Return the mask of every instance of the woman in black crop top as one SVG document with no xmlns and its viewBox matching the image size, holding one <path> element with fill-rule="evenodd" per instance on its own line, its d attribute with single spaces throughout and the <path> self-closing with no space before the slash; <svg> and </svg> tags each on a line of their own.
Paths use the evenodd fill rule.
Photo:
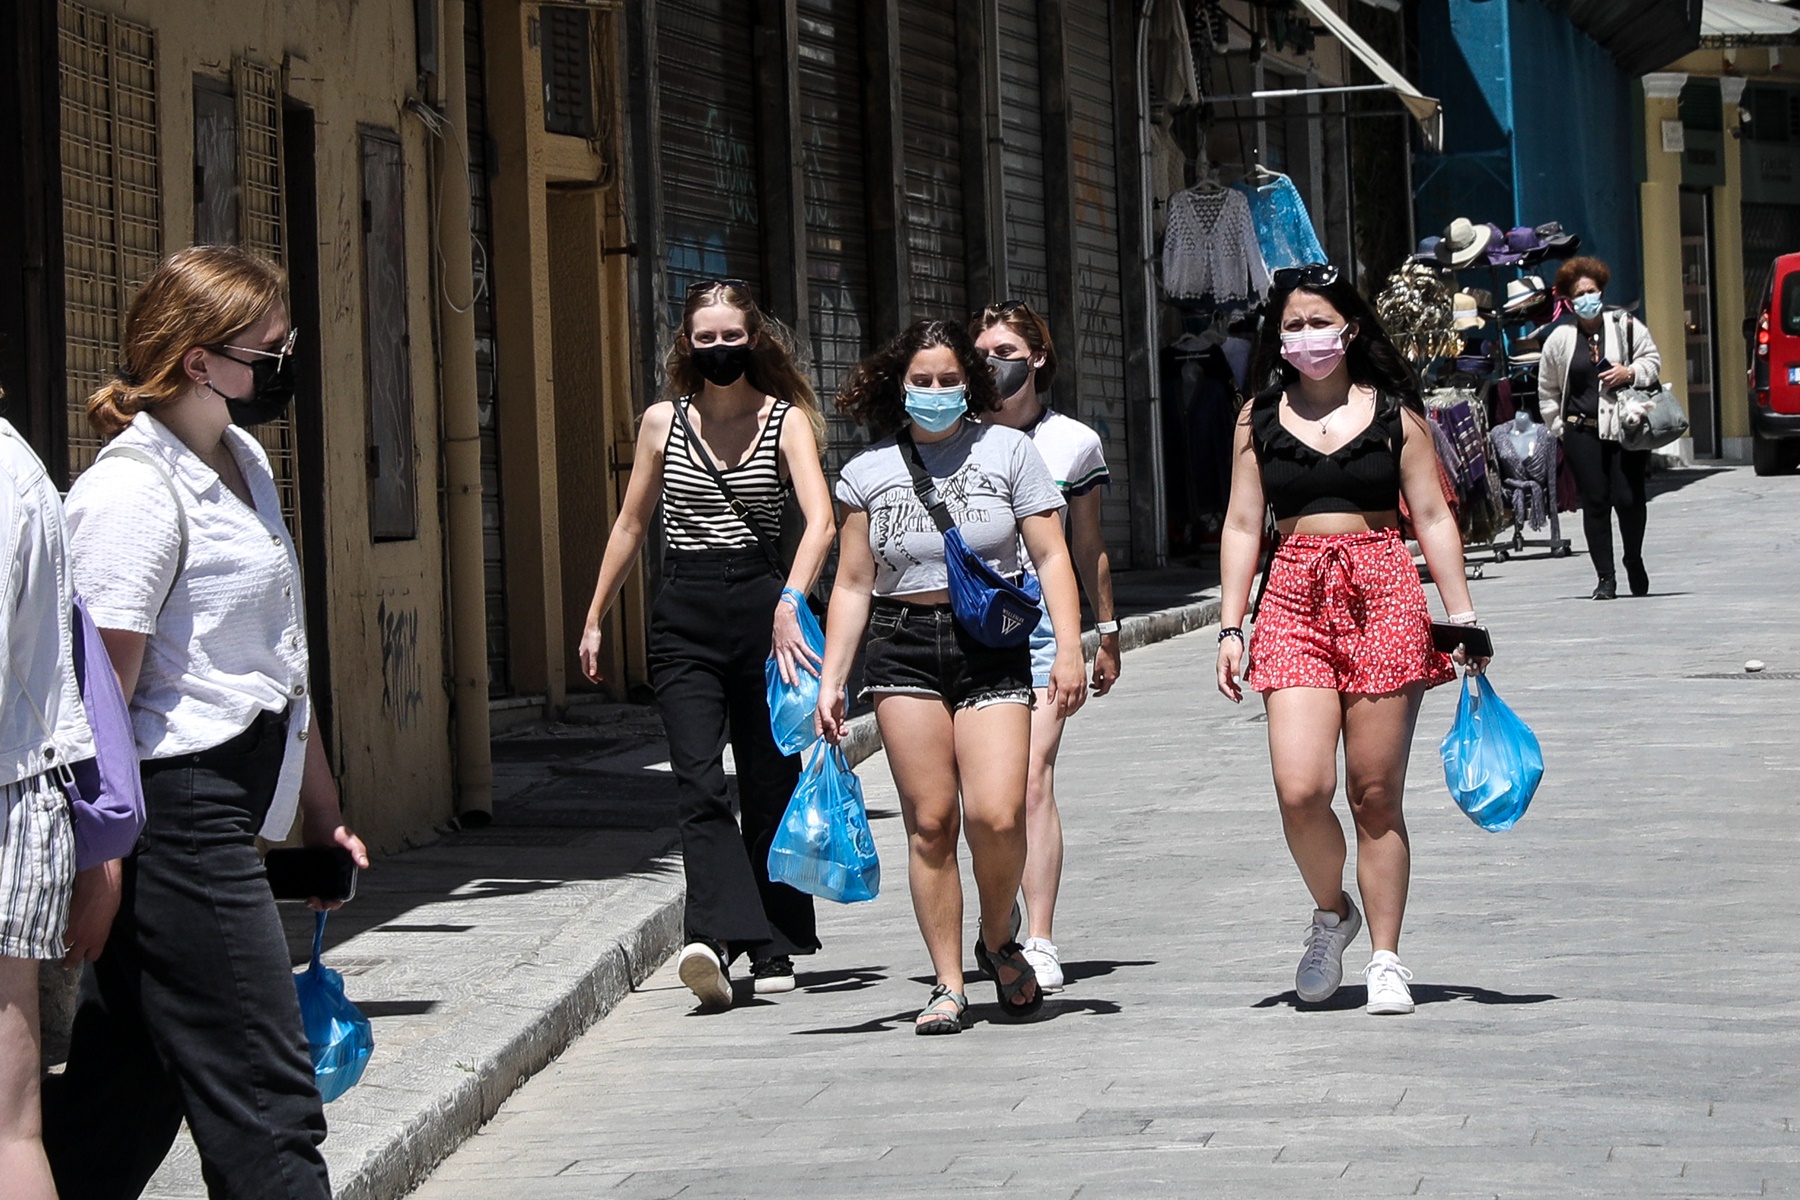
<svg viewBox="0 0 1800 1200">
<path fill-rule="evenodd" d="M 1247 649 L 1242 631 L 1269 509 L 1280 532 L 1256 618 L 1248 684 L 1266 697 L 1273 775 L 1287 841 L 1316 907 L 1296 981 L 1300 1001 L 1321 1003 L 1340 985 L 1343 953 L 1364 920 L 1342 885 L 1347 845 L 1335 811 L 1338 745 L 1343 743 L 1347 793 L 1358 839 L 1358 881 L 1375 954 L 1366 972 L 1370 1013 L 1412 1012 L 1408 972 L 1396 956 L 1411 867 L 1401 799 L 1415 724 L 1424 690 L 1455 677 L 1451 660 L 1433 649 L 1426 597 L 1400 531 L 1401 498 L 1452 621 L 1476 620 L 1464 574 L 1460 532 L 1439 488 L 1436 457 L 1413 376 L 1361 296 L 1330 266 L 1277 272 L 1251 378 L 1268 383 L 1238 420 L 1230 504 L 1221 542 L 1222 611 L 1217 686 L 1234 703 L 1242 698 L 1240 675 Z"/>
</svg>

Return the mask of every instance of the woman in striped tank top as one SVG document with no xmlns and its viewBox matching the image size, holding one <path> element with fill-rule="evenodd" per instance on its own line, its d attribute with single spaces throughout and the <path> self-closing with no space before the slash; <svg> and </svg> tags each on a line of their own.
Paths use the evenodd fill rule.
<svg viewBox="0 0 1800 1200">
<path fill-rule="evenodd" d="M 832 504 L 819 459 L 825 424 L 807 377 L 794 362 L 789 333 L 759 309 L 740 280 L 704 281 L 689 289 L 680 333 L 666 356 L 664 396 L 644 413 L 626 497 L 610 534 L 579 649 L 584 675 L 600 682 L 601 620 L 635 564 L 660 501 L 665 544 L 663 582 L 652 612 L 650 667 L 676 779 L 687 894 L 680 976 L 706 1009 L 724 1009 L 733 1002 L 728 966 L 738 954 L 748 954 L 758 994 L 793 990 L 792 956 L 818 950 L 812 897 L 767 877 L 768 849 L 799 777 L 799 756 L 783 756 L 773 742 L 763 666 L 773 654 L 787 677 L 819 668 L 801 633 L 795 609 L 816 580 L 835 536 Z M 791 487 L 807 522 L 791 568 L 776 562 L 782 507 Z M 736 764 L 742 827 L 732 813 L 722 758 L 728 730 Z M 739 502 L 734 511 L 708 461 Z"/>
</svg>

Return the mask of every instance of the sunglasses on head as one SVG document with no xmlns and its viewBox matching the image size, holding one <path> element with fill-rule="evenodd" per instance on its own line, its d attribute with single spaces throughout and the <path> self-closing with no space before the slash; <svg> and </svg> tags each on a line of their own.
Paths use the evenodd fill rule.
<svg viewBox="0 0 1800 1200">
<path fill-rule="evenodd" d="M 750 286 L 748 282 L 742 279 L 734 278 L 700 279 L 687 287 L 687 294 L 690 298 L 699 293 L 715 287 L 724 287 L 737 289 L 749 294 Z"/>
<path fill-rule="evenodd" d="M 1273 286 L 1282 290 L 1291 290 L 1299 286 L 1318 287 L 1327 287 L 1336 283 L 1340 276 L 1338 268 L 1330 264 L 1314 263 L 1296 267 L 1279 268 L 1271 274 Z"/>
</svg>

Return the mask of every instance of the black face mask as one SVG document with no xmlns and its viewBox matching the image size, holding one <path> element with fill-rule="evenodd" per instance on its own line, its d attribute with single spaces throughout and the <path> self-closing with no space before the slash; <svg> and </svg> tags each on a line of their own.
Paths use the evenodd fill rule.
<svg viewBox="0 0 1800 1200">
<path fill-rule="evenodd" d="M 1003 401 L 1010 398 L 1023 389 L 1031 370 L 1029 358 L 1002 358 L 990 355 L 988 361 L 995 377 L 998 397 Z"/>
<path fill-rule="evenodd" d="M 690 359 L 702 377 L 717 387 L 727 387 L 736 382 L 745 375 L 752 358 L 752 349 L 748 342 L 730 345 L 714 345 L 692 350 Z"/>
<path fill-rule="evenodd" d="M 224 400 L 233 423 L 246 428 L 274 421 L 285 415 L 297 390 L 297 377 L 291 354 L 278 358 L 259 358 L 250 364 L 226 354 L 220 355 L 250 367 L 252 374 L 252 391 L 250 397 L 238 399 L 221 392 L 208 381 L 207 387 Z"/>
</svg>

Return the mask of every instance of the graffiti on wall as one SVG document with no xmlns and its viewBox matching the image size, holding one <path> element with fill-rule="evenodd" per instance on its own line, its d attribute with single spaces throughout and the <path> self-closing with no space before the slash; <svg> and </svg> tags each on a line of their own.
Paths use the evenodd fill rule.
<svg viewBox="0 0 1800 1200">
<path fill-rule="evenodd" d="M 424 700 L 423 675 L 418 655 L 419 618 L 416 609 L 391 609 L 384 598 L 378 609 L 382 667 L 382 708 L 400 730 L 411 729 Z"/>
</svg>

